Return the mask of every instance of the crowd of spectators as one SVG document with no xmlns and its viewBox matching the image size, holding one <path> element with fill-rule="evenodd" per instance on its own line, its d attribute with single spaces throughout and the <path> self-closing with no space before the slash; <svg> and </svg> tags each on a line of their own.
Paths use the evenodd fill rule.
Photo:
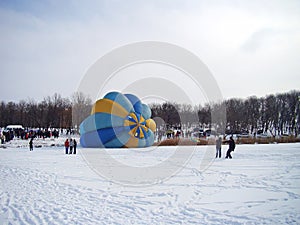
<svg viewBox="0 0 300 225">
<path fill-rule="evenodd" d="M 27 129 L 21 128 L 17 128 L 13 129 L 2 129 L 0 133 L 1 144 L 3 144 L 12 140 L 15 138 L 21 139 L 24 140 L 35 138 L 41 138 L 46 139 L 44 138 L 49 138 L 53 137 L 54 138 L 58 138 L 60 134 L 60 133 L 59 129 L 35 129 L 25 128 Z M 63 132 L 63 130 L 60 131 Z"/>
</svg>

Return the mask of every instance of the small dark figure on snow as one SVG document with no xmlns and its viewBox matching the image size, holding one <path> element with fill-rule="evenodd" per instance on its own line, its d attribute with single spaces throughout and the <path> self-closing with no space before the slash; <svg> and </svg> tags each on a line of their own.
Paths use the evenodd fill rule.
<svg viewBox="0 0 300 225">
<path fill-rule="evenodd" d="M 33 138 L 31 138 L 29 143 L 29 147 L 30 151 L 33 151 Z"/>
<path fill-rule="evenodd" d="M 225 159 L 226 158 L 230 158 L 231 159 L 232 158 L 231 154 L 232 150 L 233 152 L 235 148 L 235 143 L 232 136 L 231 135 L 229 142 L 228 140 L 229 145 L 229 149 L 227 151 Z"/>
<path fill-rule="evenodd" d="M 77 143 L 75 139 L 73 141 L 73 147 L 74 149 L 73 154 L 76 154 Z"/>
<path fill-rule="evenodd" d="M 217 157 L 221 158 L 221 154 L 222 140 L 220 136 L 216 141 L 216 158 L 219 158 Z"/>
</svg>

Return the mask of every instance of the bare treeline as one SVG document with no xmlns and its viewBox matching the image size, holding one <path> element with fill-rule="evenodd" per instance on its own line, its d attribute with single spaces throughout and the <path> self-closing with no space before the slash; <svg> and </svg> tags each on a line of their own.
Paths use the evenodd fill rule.
<svg viewBox="0 0 300 225">
<path fill-rule="evenodd" d="M 290 92 L 273 95 L 269 95 L 265 97 L 258 98 L 254 96 L 244 99 L 233 98 L 220 103 L 216 103 L 194 106 L 186 104 L 167 103 L 151 105 L 152 114 L 156 121 L 158 126 L 165 125 L 172 127 L 182 126 L 189 127 L 192 125 L 215 128 L 220 133 L 240 133 L 244 132 L 253 134 L 259 131 L 265 132 L 270 131 L 273 135 L 290 134 L 298 135 L 300 128 L 300 91 L 292 91 Z M 212 122 L 212 115 L 218 115 L 218 113 L 223 111 L 226 115 L 223 120 L 214 118 L 213 125 Z"/>
<path fill-rule="evenodd" d="M 296 135 L 299 134 L 300 124 L 300 91 L 290 91 L 292 92 L 277 94 L 259 98 L 253 96 L 246 99 L 233 98 L 222 102 L 195 106 L 186 104 L 179 104 L 166 102 L 162 104 L 151 104 L 152 116 L 156 121 L 159 128 L 162 124 L 171 127 L 190 127 L 192 125 L 215 128 L 219 133 L 230 132 L 238 133 L 243 132 L 254 133 L 258 130 L 269 131 L 275 135 L 287 133 Z M 4 127 L 10 124 L 20 124 L 26 127 L 49 128 L 49 127 L 66 128 L 77 126 L 90 114 L 92 104 L 91 99 L 81 93 L 75 93 L 69 98 L 63 98 L 58 94 L 44 98 L 42 102 L 36 102 L 31 99 L 17 103 L 11 102 L 6 103 L 2 101 L 0 104 L 0 127 Z M 218 118 L 218 113 L 222 114 L 223 118 Z"/>
<path fill-rule="evenodd" d="M 2 101 L 0 104 L 0 127 L 4 127 L 10 124 L 20 124 L 26 127 L 47 128 L 51 127 L 58 128 L 70 128 L 80 124 L 83 119 L 90 113 L 92 103 L 90 99 L 81 93 L 74 93 L 70 99 L 62 97 L 57 93 L 52 96 L 45 97 L 42 102 L 37 102 L 32 99 L 26 100 L 28 101 L 23 100 L 18 103 L 10 102 L 6 103 Z"/>
</svg>

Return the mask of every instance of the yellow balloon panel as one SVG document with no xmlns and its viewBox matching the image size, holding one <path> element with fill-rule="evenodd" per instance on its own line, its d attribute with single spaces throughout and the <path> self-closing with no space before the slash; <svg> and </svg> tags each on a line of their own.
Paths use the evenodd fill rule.
<svg viewBox="0 0 300 225">
<path fill-rule="evenodd" d="M 146 122 L 146 126 L 151 129 L 151 131 L 155 132 L 156 128 L 156 124 L 154 120 L 152 119 L 147 119 Z"/>
<path fill-rule="evenodd" d="M 116 115 L 120 117 L 125 117 L 127 116 L 129 112 L 116 102 L 109 99 L 99 99 L 94 105 L 92 109 L 91 114 L 97 113 L 98 112 L 112 114 Z"/>
</svg>

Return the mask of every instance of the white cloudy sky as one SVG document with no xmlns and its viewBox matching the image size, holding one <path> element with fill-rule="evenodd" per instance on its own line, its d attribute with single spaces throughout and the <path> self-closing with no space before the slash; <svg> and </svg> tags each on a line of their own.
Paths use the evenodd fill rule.
<svg viewBox="0 0 300 225">
<path fill-rule="evenodd" d="M 271 93 L 283 92 L 300 88 L 300 1 L 296 0 L 218 1 L 183 1 L 172 0 L 162 1 L 158 0 L 154 1 L 79 1 L 31 0 L 27 1 L 3 0 L 0 3 L 0 73 L 1 77 L 0 100 L 9 101 L 16 101 L 30 97 L 39 100 L 56 92 L 68 98 L 76 89 L 87 70 L 101 56 L 119 46 L 133 42 L 148 40 L 162 41 L 178 45 L 196 54 L 208 67 L 213 74 L 225 98 L 236 97 L 245 97 L 253 95 L 262 96 Z"/>
</svg>

